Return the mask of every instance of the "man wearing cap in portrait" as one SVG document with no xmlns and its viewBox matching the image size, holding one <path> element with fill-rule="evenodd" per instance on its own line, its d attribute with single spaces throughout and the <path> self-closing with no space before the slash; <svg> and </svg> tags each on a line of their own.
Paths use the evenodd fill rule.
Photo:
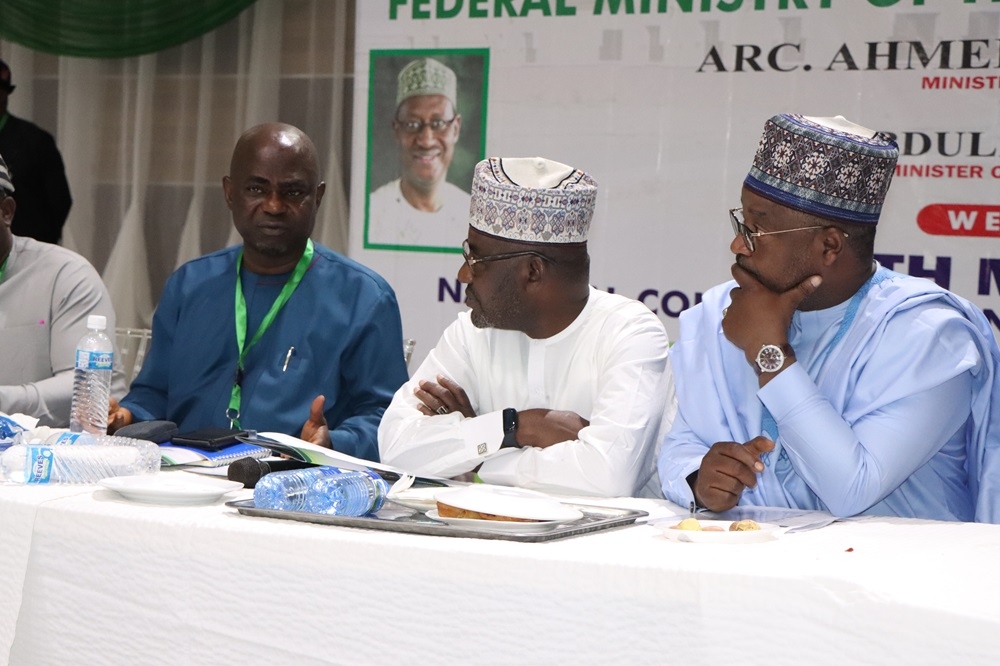
<svg viewBox="0 0 1000 666">
<path fill-rule="evenodd" d="M 446 179 L 460 133 L 462 118 L 457 109 L 457 81 L 455 73 L 442 63 L 431 58 L 421 58 L 406 65 L 398 75 L 396 106 L 392 127 L 399 157 L 400 177 L 378 188 L 370 195 L 368 220 L 369 240 L 376 243 L 446 247 L 455 245 L 456 234 L 465 227 L 470 198 L 469 194 Z"/>
<path fill-rule="evenodd" d="M 873 260 L 875 231 L 899 152 L 891 138 L 838 117 L 825 119 L 781 114 L 769 119 L 742 191 L 742 206 L 731 211 L 734 280 L 707 291 L 701 303 L 681 315 L 680 336 L 670 355 L 680 389 L 678 414 L 660 452 L 659 472 L 665 497 L 686 506 L 691 501 L 716 512 L 741 504 L 829 511 L 838 516 L 869 514 L 967 521 L 1000 522 L 995 454 L 1000 442 L 1000 351 L 985 315 L 970 303 L 927 280 L 893 273 Z"/>
<path fill-rule="evenodd" d="M 0 154 L 4 155 L 14 184 L 17 188 L 17 214 L 12 224 L 13 234 L 52 243 L 58 243 L 72 204 L 72 200 L 61 155 L 52 136 L 34 123 L 11 115 L 8 111 L 8 97 L 16 88 L 11 81 L 11 72 L 6 63 L 0 60 Z"/>
<path fill-rule="evenodd" d="M 68 427 L 73 387 L 76 345 L 87 332 L 88 315 L 104 315 L 109 332 L 115 329 L 115 315 L 109 294 L 96 270 L 83 257 L 65 248 L 12 234 L 11 224 L 17 213 L 19 190 L 15 188 L 3 158 L 0 153 L 0 412 L 8 414 L 21 413 L 38 418 L 41 426 Z M 115 373 L 112 391 L 117 397 L 124 393 L 124 380 L 120 373 Z"/>
<path fill-rule="evenodd" d="M 661 321 L 640 302 L 590 287 L 587 238 L 597 196 L 597 183 L 582 171 L 542 158 L 494 158 L 480 162 L 474 172 L 472 202 L 459 280 L 465 284 L 468 310 L 450 325 L 409 382 L 396 393 L 379 426 L 379 448 L 382 461 L 415 473 L 451 477 L 475 471 L 484 482 L 572 494 L 627 496 L 655 489 L 655 448 L 662 421 L 668 425 L 674 409 L 673 383 L 667 357 L 668 339 Z"/>
</svg>

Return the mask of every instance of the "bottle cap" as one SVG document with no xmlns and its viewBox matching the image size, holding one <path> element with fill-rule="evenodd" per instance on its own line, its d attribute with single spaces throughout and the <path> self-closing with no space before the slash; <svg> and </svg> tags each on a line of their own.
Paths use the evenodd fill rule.
<svg viewBox="0 0 1000 666">
<path fill-rule="evenodd" d="M 89 329 L 104 330 L 106 329 L 107 321 L 105 316 L 101 315 L 89 315 L 87 319 L 87 326 Z"/>
</svg>

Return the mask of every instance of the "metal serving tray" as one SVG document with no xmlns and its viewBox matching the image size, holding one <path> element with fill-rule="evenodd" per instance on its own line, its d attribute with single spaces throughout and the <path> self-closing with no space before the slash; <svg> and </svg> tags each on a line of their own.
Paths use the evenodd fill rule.
<svg viewBox="0 0 1000 666">
<path fill-rule="evenodd" d="M 334 516 L 301 512 L 260 509 L 254 507 L 253 499 L 226 502 L 226 506 L 236 508 L 242 515 L 273 518 L 320 524 L 372 529 L 429 535 L 529 542 L 544 542 L 633 524 L 638 519 L 649 515 L 645 511 L 595 506 L 564 502 L 568 506 L 579 510 L 585 515 L 581 518 L 557 525 L 543 531 L 518 531 L 507 523 L 502 531 L 495 529 L 452 525 L 430 518 L 423 511 L 387 503 L 377 514 L 359 517 Z"/>
</svg>

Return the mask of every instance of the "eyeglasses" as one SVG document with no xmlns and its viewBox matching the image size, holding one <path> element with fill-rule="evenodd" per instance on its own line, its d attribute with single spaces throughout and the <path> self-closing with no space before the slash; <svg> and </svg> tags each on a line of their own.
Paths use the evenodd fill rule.
<svg viewBox="0 0 1000 666">
<path fill-rule="evenodd" d="M 491 255 L 477 258 L 472 256 L 468 240 L 467 239 L 462 242 L 462 253 L 464 258 L 471 270 L 474 265 L 480 263 L 503 260 L 513 258 L 524 256 L 536 256 L 552 263 L 556 263 L 556 261 L 545 255 L 535 251 L 523 251 Z"/>
<path fill-rule="evenodd" d="M 806 230 L 815 230 L 828 228 L 833 225 L 824 226 L 816 225 L 785 230 L 774 231 L 768 232 L 752 231 L 744 224 L 743 211 L 742 207 L 728 210 L 734 233 L 742 236 L 748 248 L 751 252 L 755 252 L 755 245 L 753 239 L 758 237 L 792 232 Z M 845 238 L 850 238 L 848 233 L 838 229 L 843 234 Z"/>
<path fill-rule="evenodd" d="M 458 117 L 456 116 L 448 120 L 440 119 L 433 119 L 429 121 L 413 120 L 395 120 L 395 124 L 402 129 L 404 133 L 414 135 L 421 133 L 425 127 L 429 127 L 434 134 L 438 134 L 442 133 L 450 127 Z"/>
</svg>

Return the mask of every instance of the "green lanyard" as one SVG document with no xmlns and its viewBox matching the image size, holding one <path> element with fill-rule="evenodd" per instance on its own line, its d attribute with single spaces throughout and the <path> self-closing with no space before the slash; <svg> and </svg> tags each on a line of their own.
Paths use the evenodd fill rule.
<svg viewBox="0 0 1000 666">
<path fill-rule="evenodd" d="M 0 130 L 2 130 L 6 123 L 8 119 L 9 115 L 8 113 L 4 113 L 4 115 L 0 117 Z"/>
<path fill-rule="evenodd" d="M 7 264 L 9 260 L 9 254 L 8 257 L 4 259 L 3 263 L 1 264 L 0 265 L 0 282 L 2 282 L 4 272 Z"/>
<path fill-rule="evenodd" d="M 311 262 L 314 252 L 313 241 L 309 239 L 302 256 L 296 265 L 289 279 L 282 288 L 278 296 L 261 322 L 249 344 L 245 344 L 247 331 L 247 309 L 241 283 L 240 274 L 243 253 L 241 249 L 236 262 L 235 317 L 236 338 L 239 354 L 234 382 L 226 415 L 233 429 L 240 429 L 239 421 L 241 401 L 241 387 L 244 376 L 244 362 L 250 348 L 256 344 L 273 322 L 280 310 L 286 303 L 301 281 Z"/>
</svg>

